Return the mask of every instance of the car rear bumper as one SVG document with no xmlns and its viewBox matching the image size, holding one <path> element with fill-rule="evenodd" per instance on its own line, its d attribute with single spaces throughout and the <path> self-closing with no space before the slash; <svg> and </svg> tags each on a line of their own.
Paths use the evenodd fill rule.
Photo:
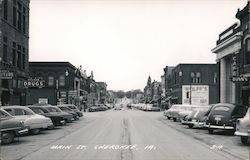
<svg viewBox="0 0 250 160">
<path fill-rule="evenodd" d="M 222 125 L 224 126 L 219 126 L 215 125 L 205 124 L 204 126 L 208 128 L 215 129 L 223 129 L 230 130 L 234 130 L 234 127 L 232 126 L 228 126 Z"/>
<path fill-rule="evenodd" d="M 246 136 L 250 137 L 250 130 L 248 133 L 244 132 L 236 131 L 234 134 L 237 136 L 245 136 L 248 137 Z"/>
</svg>

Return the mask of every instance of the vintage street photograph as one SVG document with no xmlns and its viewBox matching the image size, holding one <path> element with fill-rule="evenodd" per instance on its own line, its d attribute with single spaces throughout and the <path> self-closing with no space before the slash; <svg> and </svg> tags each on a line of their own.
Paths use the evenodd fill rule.
<svg viewBox="0 0 250 160">
<path fill-rule="evenodd" d="M 0 0 L 0 160 L 250 160 L 250 0 Z"/>
</svg>

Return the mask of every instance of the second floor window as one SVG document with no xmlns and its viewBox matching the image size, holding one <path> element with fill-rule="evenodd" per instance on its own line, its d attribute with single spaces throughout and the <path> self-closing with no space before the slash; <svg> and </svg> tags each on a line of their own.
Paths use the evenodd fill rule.
<svg viewBox="0 0 250 160">
<path fill-rule="evenodd" d="M 49 76 L 48 79 L 48 86 L 53 86 L 54 84 L 54 77 L 53 76 Z"/>
<path fill-rule="evenodd" d="M 59 86 L 65 86 L 65 76 L 64 75 L 60 75 L 59 78 Z"/>
<path fill-rule="evenodd" d="M 192 72 L 190 73 L 191 83 L 201 83 L 201 73 L 199 72 L 194 73 L 196 72 L 194 72 Z"/>
</svg>

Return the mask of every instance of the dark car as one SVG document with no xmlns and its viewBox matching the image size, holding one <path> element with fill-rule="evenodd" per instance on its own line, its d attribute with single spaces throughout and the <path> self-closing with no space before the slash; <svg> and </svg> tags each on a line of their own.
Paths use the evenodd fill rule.
<svg viewBox="0 0 250 160">
<path fill-rule="evenodd" d="M 97 104 L 95 105 L 94 105 L 89 108 L 89 112 L 101 111 L 105 111 L 109 108 L 102 104 Z"/>
<path fill-rule="evenodd" d="M 0 119 L 1 123 L 0 124 L 1 142 L 3 144 L 8 144 L 14 141 L 14 138 L 22 134 L 24 134 L 28 133 L 28 127 L 24 125 L 24 122 L 20 120 L 16 119 L 7 112 L 5 110 L 1 109 L 0 110 Z"/>
<path fill-rule="evenodd" d="M 89 112 L 94 112 L 98 111 L 98 107 L 96 106 L 92 106 L 89 108 Z"/>
<path fill-rule="evenodd" d="M 78 107 L 72 104 L 62 104 L 58 106 L 65 106 L 71 109 L 76 113 L 77 113 L 80 118 L 81 116 L 82 118 L 83 114 L 78 108 Z"/>
<path fill-rule="evenodd" d="M 59 108 L 55 106 L 48 105 L 46 106 L 42 106 L 45 108 L 50 112 L 52 112 L 62 115 L 64 119 L 67 123 L 70 123 L 74 120 L 73 115 L 63 111 Z"/>
<path fill-rule="evenodd" d="M 35 106 L 31 105 L 33 106 L 26 106 L 29 108 L 34 112 L 37 114 L 43 115 L 44 116 L 50 118 L 55 126 L 58 125 L 65 125 L 66 123 L 65 119 L 64 119 L 63 115 L 59 114 L 56 112 L 51 112 L 47 109 L 45 107 L 39 106 L 33 105 Z"/>
<path fill-rule="evenodd" d="M 68 107 L 66 106 L 56 106 L 59 108 L 63 111 L 73 115 L 74 120 L 78 120 L 79 118 L 78 114 Z"/>
<path fill-rule="evenodd" d="M 222 103 L 217 103 L 219 104 L 215 104 L 211 110 L 207 118 L 205 126 L 207 127 L 210 134 L 212 134 L 215 129 L 230 130 L 234 132 L 236 128 L 236 123 L 237 119 L 242 118 L 245 116 L 246 112 L 246 107 L 241 105 L 236 104 Z"/>
</svg>

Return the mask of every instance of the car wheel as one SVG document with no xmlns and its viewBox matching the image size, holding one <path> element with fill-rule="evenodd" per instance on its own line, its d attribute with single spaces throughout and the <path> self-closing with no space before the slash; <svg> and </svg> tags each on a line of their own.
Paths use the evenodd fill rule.
<svg viewBox="0 0 250 160">
<path fill-rule="evenodd" d="M 31 134 L 35 135 L 40 133 L 40 129 L 38 128 L 36 129 L 31 129 L 30 132 Z"/>
<path fill-rule="evenodd" d="M 189 129 L 190 128 L 193 128 L 193 124 L 188 124 Z"/>
<path fill-rule="evenodd" d="M 49 130 L 54 129 L 55 124 L 54 126 L 54 124 L 49 126 L 48 127 Z"/>
<path fill-rule="evenodd" d="M 246 136 L 241 136 L 241 140 L 242 144 L 246 144 L 244 145 L 248 144 L 248 137 Z"/>
<path fill-rule="evenodd" d="M 14 132 L 10 131 L 6 131 L 8 132 L 2 132 L 1 137 L 1 143 L 4 144 L 8 144 L 12 142 L 13 142 L 15 136 Z"/>
<path fill-rule="evenodd" d="M 175 118 L 173 118 L 173 121 L 176 122 L 178 120 Z"/>
<path fill-rule="evenodd" d="M 213 129 L 208 128 L 210 129 L 208 129 L 209 134 L 213 134 Z"/>
<path fill-rule="evenodd" d="M 167 120 L 168 118 L 170 121 L 171 118 L 167 116 Z"/>
</svg>

